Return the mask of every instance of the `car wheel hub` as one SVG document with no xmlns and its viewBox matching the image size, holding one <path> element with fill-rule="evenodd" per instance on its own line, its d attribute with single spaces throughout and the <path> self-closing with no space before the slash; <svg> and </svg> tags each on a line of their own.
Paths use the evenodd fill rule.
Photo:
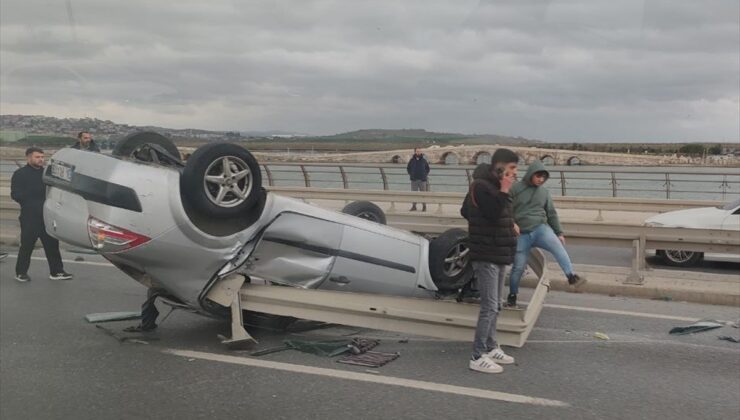
<svg viewBox="0 0 740 420">
<path fill-rule="evenodd" d="M 207 168 L 203 184 L 206 195 L 211 202 L 217 206 L 226 208 L 235 207 L 243 203 L 248 197 L 253 187 L 251 170 L 247 164 L 240 158 L 233 156 L 226 156 L 213 161 Z"/>
<path fill-rule="evenodd" d="M 670 250 L 666 250 L 665 253 L 668 258 L 672 261 L 676 263 L 685 263 L 689 261 L 694 256 L 694 252 L 690 251 Z"/>
<path fill-rule="evenodd" d="M 444 271 L 445 275 L 452 277 L 456 276 L 463 272 L 468 264 L 468 260 L 469 248 L 463 244 L 456 244 L 450 251 L 444 262 Z"/>
</svg>

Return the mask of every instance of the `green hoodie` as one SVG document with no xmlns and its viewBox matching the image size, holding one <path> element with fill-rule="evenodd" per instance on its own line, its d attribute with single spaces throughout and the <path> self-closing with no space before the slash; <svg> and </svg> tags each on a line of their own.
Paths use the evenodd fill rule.
<svg viewBox="0 0 740 420">
<path fill-rule="evenodd" d="M 532 184 L 532 176 L 537 172 L 546 172 L 549 179 L 549 174 L 544 165 L 540 160 L 535 160 L 530 164 L 526 173 L 523 179 L 514 184 L 510 190 L 510 194 L 513 199 L 513 204 L 516 222 L 524 233 L 533 231 L 540 225 L 546 223 L 550 225 L 554 232 L 558 235 L 562 234 L 562 229 L 559 222 L 559 219 L 549 192 L 544 186 L 537 187 Z"/>
</svg>

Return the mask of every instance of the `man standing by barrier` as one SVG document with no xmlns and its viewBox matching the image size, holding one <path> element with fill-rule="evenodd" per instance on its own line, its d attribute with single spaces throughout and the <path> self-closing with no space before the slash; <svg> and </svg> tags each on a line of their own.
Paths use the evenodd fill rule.
<svg viewBox="0 0 740 420">
<path fill-rule="evenodd" d="M 43 216 L 43 207 L 46 195 L 46 188 L 42 181 L 42 177 L 44 169 L 44 151 L 36 147 L 31 147 L 26 150 L 27 165 L 15 171 L 11 179 L 11 198 L 20 204 L 21 209 L 20 213 L 21 241 L 16 264 L 16 280 L 20 282 L 28 282 L 30 278 L 27 273 L 30 263 L 31 256 L 37 239 L 41 239 L 50 270 L 50 280 L 68 280 L 73 277 L 64 271 L 59 248 L 59 242 L 46 232 Z"/>
<path fill-rule="evenodd" d="M 507 306 L 516 308 L 519 283 L 525 269 L 531 248 L 535 247 L 547 250 L 554 256 L 567 278 L 568 282 L 571 286 L 578 287 L 586 282 L 585 278 L 575 273 L 569 256 L 564 246 L 565 242 L 558 215 L 549 192 L 543 184 L 549 179 L 549 173 L 541 161 L 535 160 L 529 166 L 524 178 L 512 187 L 511 194 L 513 201 L 515 220 L 521 231 L 521 235 L 518 240 L 516 254 L 510 277 L 510 292 L 507 298 Z"/>
<path fill-rule="evenodd" d="M 512 263 L 516 252 L 517 232 L 515 224 L 511 197 L 509 191 L 515 180 L 519 157 L 509 149 L 498 149 L 493 156 L 491 165 L 487 164 L 478 165 L 473 175 L 474 179 L 469 188 L 461 209 L 461 215 L 469 221 L 469 255 L 480 295 L 480 309 L 473 346 L 473 351 L 469 366 L 471 370 L 486 373 L 499 373 L 504 370 L 499 364 L 514 364 L 514 358 L 505 354 L 496 341 L 497 318 L 500 311 L 506 266 Z"/>
<path fill-rule="evenodd" d="M 409 161 L 407 165 L 407 171 L 410 177 L 412 191 L 428 191 L 428 175 L 431 170 L 427 161 L 419 148 L 414 148 L 414 154 Z M 414 202 L 411 207 L 410 211 L 417 211 L 417 203 Z M 422 211 L 426 211 L 426 203 L 422 203 Z"/>
<path fill-rule="evenodd" d="M 92 134 L 86 131 L 81 131 L 83 132 L 78 133 L 78 140 L 72 147 L 72 148 L 81 150 L 85 150 L 93 152 L 101 152 L 99 147 L 92 138 Z"/>
</svg>

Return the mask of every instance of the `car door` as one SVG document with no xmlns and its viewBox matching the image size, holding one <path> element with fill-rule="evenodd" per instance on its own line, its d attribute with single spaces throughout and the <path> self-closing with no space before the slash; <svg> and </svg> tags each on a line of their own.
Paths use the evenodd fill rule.
<svg viewBox="0 0 740 420">
<path fill-rule="evenodd" d="M 283 212 L 276 217 L 263 232 L 259 242 L 250 256 L 245 272 L 251 277 L 273 283 L 304 288 L 316 288 L 324 282 L 330 274 L 336 259 L 336 252 L 342 239 L 343 225 L 322 219 L 291 212 Z"/>
<path fill-rule="evenodd" d="M 419 269 L 422 249 L 421 242 L 401 239 L 375 231 L 345 224 L 341 243 L 331 275 L 328 280 L 322 284 L 321 289 L 404 296 L 413 296 L 419 293 L 418 280 L 420 276 Z"/>
</svg>

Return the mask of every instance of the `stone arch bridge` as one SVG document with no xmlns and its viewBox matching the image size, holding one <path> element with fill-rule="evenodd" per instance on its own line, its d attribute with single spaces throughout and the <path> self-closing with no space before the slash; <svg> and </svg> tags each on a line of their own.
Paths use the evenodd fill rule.
<svg viewBox="0 0 740 420">
<path fill-rule="evenodd" d="M 439 147 L 433 146 L 422 150 L 428 161 L 434 164 L 466 165 L 489 162 L 491 157 L 496 150 L 503 147 L 509 148 L 520 156 L 520 163 L 528 164 L 536 159 L 540 159 L 547 165 L 617 165 L 650 166 L 686 164 L 695 164 L 700 163 L 700 159 L 680 156 L 665 156 L 643 155 L 577 151 L 556 149 L 545 149 L 533 147 L 518 147 L 494 145 L 474 145 L 470 146 L 453 146 Z M 295 155 L 291 156 L 274 156 L 267 154 L 255 153 L 259 158 L 274 161 L 333 162 L 358 163 L 405 163 L 412 157 L 413 149 L 339 154 Z"/>
</svg>

